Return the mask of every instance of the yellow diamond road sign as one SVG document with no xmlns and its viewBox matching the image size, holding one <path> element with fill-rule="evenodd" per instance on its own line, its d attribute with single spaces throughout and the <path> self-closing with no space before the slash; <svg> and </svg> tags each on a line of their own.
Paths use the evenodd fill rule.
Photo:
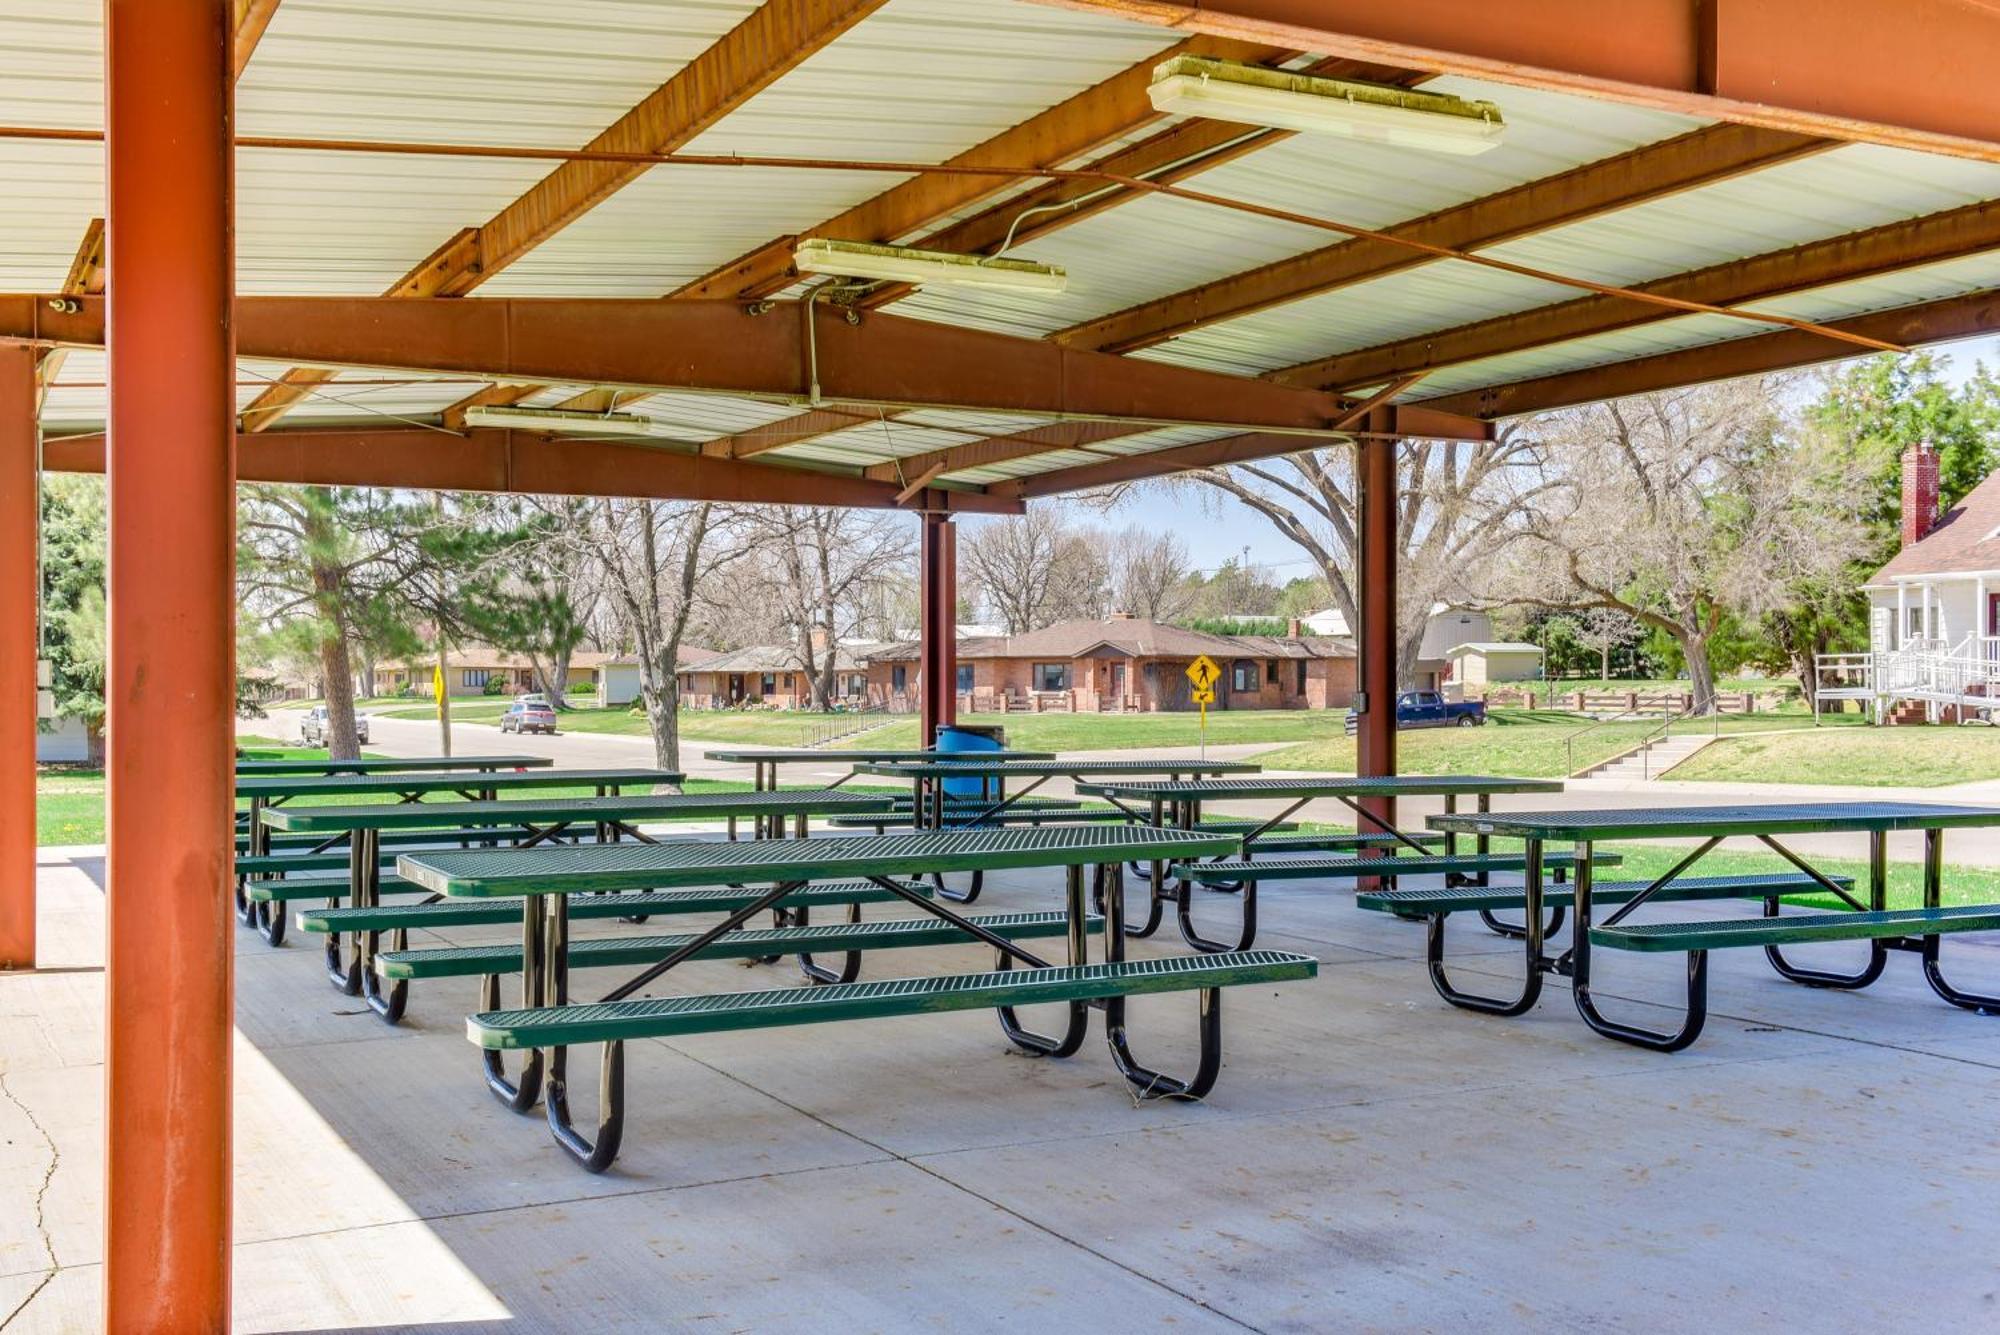
<svg viewBox="0 0 2000 1335">
<path fill-rule="evenodd" d="M 1212 701 L 1212 688 L 1221 676 L 1221 668 L 1211 659 L 1205 655 L 1194 660 L 1186 669 L 1186 674 L 1197 693 L 1209 693 Z"/>
</svg>

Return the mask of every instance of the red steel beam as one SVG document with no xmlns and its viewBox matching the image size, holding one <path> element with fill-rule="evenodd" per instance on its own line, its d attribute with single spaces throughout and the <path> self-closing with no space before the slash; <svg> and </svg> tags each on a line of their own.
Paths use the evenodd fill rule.
<svg viewBox="0 0 2000 1335">
<path fill-rule="evenodd" d="M 2000 51 L 2000 8 L 1980 0 L 1623 0 L 1610 10 L 1598 0 L 1344 0 L 1336 5 L 1320 0 L 1038 0 L 1164 26 L 1629 103 L 1713 120 L 2000 161 L 2000 97 L 1989 74 Z"/>
<path fill-rule="evenodd" d="M 1099 463 L 1079 465 L 1015 480 L 995 483 L 986 488 L 991 495 L 1027 499 L 1138 481 L 1171 473 L 1249 462 L 1323 447 L 1330 442 L 1264 433 L 1247 433 L 1145 453 L 1106 459 Z M 1486 440 L 1493 435 L 1491 424 L 1471 418 L 1430 410 L 1419 404 L 1397 404 L 1377 408 L 1365 403 L 1354 410 L 1357 419 L 1368 408 L 1366 429 L 1419 439 Z M 1399 392 L 1400 382 L 1383 393 Z"/>
<path fill-rule="evenodd" d="M 589 151 L 652 153 L 682 147 L 879 8 L 885 0 L 768 0 L 584 146 Z M 463 296 L 651 168 L 645 163 L 571 160 L 562 164 L 482 225 L 460 230 L 388 290 L 388 296 L 411 298 Z M 258 398 L 245 413 L 244 425 L 253 430 L 269 429 L 290 408 L 332 377 L 322 369 L 296 368 Z"/>
<path fill-rule="evenodd" d="M 1852 356 L 1854 352 L 1815 334 L 1783 329 L 1777 333 L 1717 343 L 1585 369 L 1427 399 L 1410 406 L 1493 419 L 1744 376 L 1789 370 Z M 1836 321 L 1833 327 L 1913 346 L 1989 334 L 2000 327 L 2000 289 L 1988 289 L 1970 294 Z"/>
<path fill-rule="evenodd" d="M 1361 778 L 1393 776 L 1397 771 L 1395 711 L 1397 659 L 1398 441 L 1379 435 L 1357 442 L 1359 515 L 1357 596 L 1359 603 L 1357 733 L 1357 773 Z M 1396 812 L 1395 798 L 1363 798 L 1361 808 L 1381 823 L 1394 824 Z"/>
<path fill-rule="evenodd" d="M 106 61 L 108 269 L 118 275 L 110 311 L 108 745 L 104 1325 L 109 1331 L 224 1330 L 230 1326 L 233 932 L 227 893 L 233 866 L 234 640 L 232 38 L 231 0 L 106 0 Z"/>
<path fill-rule="evenodd" d="M 920 549 L 920 647 L 919 651 L 920 741 L 925 747 L 936 745 L 938 728 L 956 723 L 956 530 L 948 515 L 928 511 L 923 515 Z"/>
<path fill-rule="evenodd" d="M 38 564 L 37 403 L 36 350 L 24 345 L 0 347 L 0 971 L 34 968 L 36 961 L 36 693 Z"/>
<path fill-rule="evenodd" d="M 736 303 L 641 300 L 307 298 L 246 296 L 237 303 L 237 345 L 242 356 L 288 362 L 466 374 L 502 380 L 605 384 L 809 400 L 815 395 L 834 404 L 965 409 L 1050 417 L 1115 418 L 1147 424 L 1196 424 L 1263 430 L 1320 431 L 1346 408 L 1344 399 L 1318 391 L 1113 355 L 1069 350 L 1051 343 L 874 312 L 851 324 L 838 313 L 785 301 L 756 314 Z M 0 339 L 91 345 L 102 344 L 102 303 L 99 299 L 0 295 Z"/>
<path fill-rule="evenodd" d="M 1476 199 L 1385 229 L 1387 236 L 1463 251 L 1480 249 L 1825 151 L 1832 143 L 1793 134 L 1733 125 L 1705 128 Z M 1382 239 L 1356 238 L 1286 258 L 1072 326 L 1051 336 L 1068 347 L 1129 353 L 1209 325 L 1440 261 L 1436 255 Z"/>
<path fill-rule="evenodd" d="M 911 506 L 953 512 L 1020 513 L 1022 502 L 974 491 L 933 488 L 901 505 L 897 485 L 839 474 L 744 463 L 629 443 L 564 439 L 511 430 L 477 429 L 457 436 L 419 428 L 388 428 L 377 430 L 291 430 L 238 436 L 237 480 L 335 486 L 372 486 L 504 494 L 577 495 L 896 509 Z M 44 444 L 45 467 L 54 472 L 96 473 L 104 470 L 104 436 L 87 434 L 49 439 Z"/>
<path fill-rule="evenodd" d="M 1736 305 L 2000 249 L 2000 201 L 1985 202 L 1713 266 L 1640 285 L 1639 290 L 1713 304 Z M 1349 390 L 1415 371 L 1429 371 L 1674 319 L 1672 310 L 1596 295 L 1306 362 L 1273 375 L 1280 381 Z"/>
</svg>

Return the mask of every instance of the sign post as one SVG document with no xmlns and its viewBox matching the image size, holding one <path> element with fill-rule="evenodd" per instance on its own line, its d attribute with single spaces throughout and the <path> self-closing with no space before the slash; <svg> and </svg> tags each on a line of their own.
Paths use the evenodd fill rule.
<svg viewBox="0 0 2000 1335">
<path fill-rule="evenodd" d="M 1200 759 L 1206 760 L 1206 716 L 1208 706 L 1215 702 L 1215 686 L 1221 674 L 1221 668 L 1205 654 L 1196 658 L 1185 670 L 1192 687 L 1191 698 L 1200 708 Z"/>
</svg>

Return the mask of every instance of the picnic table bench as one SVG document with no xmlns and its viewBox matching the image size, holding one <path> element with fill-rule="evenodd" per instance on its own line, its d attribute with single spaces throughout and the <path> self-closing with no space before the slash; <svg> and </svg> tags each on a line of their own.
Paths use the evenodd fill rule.
<svg viewBox="0 0 2000 1335">
<path fill-rule="evenodd" d="M 1401 870 L 1389 867 L 1398 848 L 1412 851 L 1410 873 L 1472 878 L 1483 884 L 1492 872 L 1517 869 L 1491 856 L 1486 838 L 1478 837 L 1474 856 L 1460 856 L 1456 836 L 1408 832 L 1367 809 L 1361 800 L 1370 797 L 1443 796 L 1447 811 L 1455 811 L 1460 797 L 1474 796 L 1479 811 L 1488 811 L 1494 794 L 1560 792 L 1558 781 L 1502 776 L 1303 776 L 1150 780 L 1122 778 L 1078 784 L 1077 792 L 1119 803 L 1141 803 L 1152 825 L 1181 828 L 1202 820 L 1207 803 L 1250 800 L 1281 801 L 1288 805 L 1247 832 L 1236 863 L 1226 867 L 1183 862 L 1172 868 L 1156 864 L 1150 870 L 1151 899 L 1145 920 L 1134 927 L 1135 936 L 1156 932 L 1171 904 L 1182 939 L 1198 950 L 1217 951 L 1249 948 L 1255 936 L 1257 883 L 1261 879 L 1326 879 L 1370 882 Z M 1208 938 L 1194 925 L 1192 886 L 1242 894 L 1242 913 L 1234 945 Z M 1354 813 L 1358 825 L 1353 835 L 1287 835 L 1290 819 L 1312 800 L 1335 799 Z M 1291 854 L 1280 859 L 1256 860 L 1259 853 Z M 1505 927 L 1488 916 L 1497 931 Z"/>
<path fill-rule="evenodd" d="M 807 748 L 741 748 L 708 751 L 711 760 L 752 765 L 755 789 L 777 788 L 778 769 L 784 765 L 813 764 L 853 765 L 865 762 L 926 761 L 967 754 L 929 749 L 859 749 L 823 750 Z M 1053 753 L 1034 751 L 1007 750 L 976 754 L 1018 760 L 1044 760 L 1053 758 Z M 855 777 L 855 771 L 851 770 L 825 787 L 841 787 Z"/>
<path fill-rule="evenodd" d="M 1311 977 L 1317 970 L 1311 957 L 1274 951 L 1130 961 L 1124 956 L 1122 864 L 1125 860 L 1229 852 L 1234 837 L 1118 826 L 1087 826 L 1038 830 L 931 831 L 875 837 L 729 844 L 610 845 L 410 854 L 398 862 L 404 877 L 450 897 L 522 896 L 522 1005 L 514 1010 L 490 1009 L 468 1018 L 468 1038 L 483 1051 L 488 1087 L 510 1107 L 523 1112 L 534 1105 L 546 1071 L 546 1116 L 555 1140 L 588 1171 L 601 1172 L 616 1158 L 625 1123 L 624 1044 L 627 1039 L 992 1007 L 1009 1042 L 1032 1054 L 1065 1058 L 1082 1047 L 1092 1009 L 1103 1010 L 1112 1062 L 1141 1098 L 1203 1096 L 1221 1068 L 1221 989 L 1234 985 Z M 642 998 L 635 995 L 819 875 L 865 879 L 997 953 L 993 972 L 746 992 Z M 594 1003 L 570 1002 L 568 925 L 579 893 L 696 882 L 767 882 L 771 888 L 684 941 Z M 1059 965 L 896 879 L 936 872 L 1031 867 L 1064 869 L 1066 964 Z M 1132 994 L 1191 989 L 1200 991 L 1200 1054 L 1193 1074 L 1183 1080 L 1146 1068 L 1132 1055 L 1126 1031 L 1125 998 Z M 567 1049 L 602 1042 L 596 1134 L 588 1139 L 572 1124 L 567 1097 Z M 1084 876 L 1086 867 L 1105 867 L 1104 960 L 1089 963 Z M 1021 1027 L 1014 1008 L 1036 1002 L 1066 1002 L 1070 1019 L 1062 1035 L 1042 1035 Z M 501 1053 L 526 1052 L 519 1080 L 509 1079 Z"/>
<path fill-rule="evenodd" d="M 1433 949 L 1431 977 L 1441 996 L 1455 1006 L 1500 1015 L 1519 1015 L 1534 1006 L 1546 974 L 1568 976 L 1578 1013 L 1595 1032 L 1659 1051 L 1680 1051 L 1698 1038 L 1706 1018 L 1708 953 L 1718 949 L 1758 946 L 1781 977 L 1809 986 L 1845 989 L 1867 988 L 1882 975 L 1891 949 L 1919 954 L 1927 981 L 1944 1001 L 1983 1014 L 2000 1013 L 2000 998 L 1959 990 L 1945 979 L 1940 964 L 1940 937 L 1952 933 L 2000 930 L 2000 904 L 1942 908 L 1942 843 L 1945 830 L 2000 825 L 2000 808 L 1902 802 L 1748 804 L 1531 813 L 1433 816 L 1431 827 L 1522 838 L 1527 864 L 1524 892 L 1526 975 L 1521 992 L 1512 998 L 1469 994 L 1451 986 Z M 1770 883 L 1740 877 L 1733 897 L 1763 899 L 1764 914 L 1755 918 L 1624 924 L 1635 911 L 1649 903 L 1704 897 L 1684 874 L 1728 837 L 1755 837 L 1799 872 L 1800 883 L 1774 894 Z M 1611 1019 L 1600 1012 L 1592 994 L 1592 955 L 1598 949 L 1687 954 L 1686 1009 L 1679 1029 L 1662 1032 Z M 1601 897 L 1587 855 L 1599 841 L 1697 837 L 1701 842 L 1666 872 L 1628 894 L 1622 885 L 1609 901 L 1622 904 L 1600 924 L 1592 916 Z M 1543 950 L 1544 845 L 1549 840 L 1574 841 L 1578 863 L 1572 886 L 1574 923 L 1571 949 L 1553 959 Z M 1860 832 L 1868 837 L 1867 902 L 1852 894 L 1851 879 L 1829 876 L 1783 843 L 1779 835 Z M 1923 908 L 1891 911 L 1886 906 L 1888 833 L 1913 830 L 1923 834 Z M 1839 972 L 1796 966 L 1782 952 L 1789 945 L 1849 940 L 1868 943 L 1869 959 L 1859 971 Z M 1848 905 L 1847 911 L 1786 916 L 1780 912 L 1780 893 L 1823 892 Z"/>
<path fill-rule="evenodd" d="M 455 821 L 474 828 L 513 823 L 531 831 L 516 847 L 528 850 L 552 842 L 578 824 L 594 827 L 599 845 L 611 846 L 628 839 L 644 844 L 657 842 L 636 826 L 640 821 L 724 820 L 733 839 L 739 818 L 751 817 L 765 839 L 776 840 L 788 819 L 797 821 L 797 836 L 804 837 L 809 815 L 876 810 L 888 803 L 887 795 L 807 789 L 752 792 L 480 800 L 446 804 L 409 803 L 265 808 L 261 820 L 275 829 L 347 836 L 349 905 L 365 908 L 379 904 L 381 857 L 379 840 L 384 830 L 437 827 Z M 362 995 L 380 1013 L 390 1005 L 377 991 L 368 961 L 374 942 L 367 934 L 358 939 L 353 959 L 344 959 L 339 937 L 330 933 L 325 944 L 329 977 L 346 993 Z"/>
</svg>

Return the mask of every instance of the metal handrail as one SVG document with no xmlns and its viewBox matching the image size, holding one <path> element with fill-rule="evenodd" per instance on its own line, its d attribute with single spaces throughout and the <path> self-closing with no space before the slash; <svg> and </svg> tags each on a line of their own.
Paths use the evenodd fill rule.
<svg viewBox="0 0 2000 1335">
<path fill-rule="evenodd" d="M 1650 779 L 1650 762 L 1649 749 L 1657 742 L 1669 736 L 1675 723 L 1699 716 L 1690 708 L 1670 708 L 1662 716 L 1659 725 L 1644 734 L 1636 745 L 1623 754 L 1639 753 L 1642 763 L 1642 777 Z M 1575 775 L 1577 771 L 1573 748 L 1577 739 L 1603 727 L 1637 718 L 1651 717 L 1646 712 L 1626 711 L 1607 718 L 1597 720 L 1565 736 L 1566 774 Z M 1722 711 L 1719 707 L 1710 712 L 1715 736 L 1719 736 Z"/>
</svg>

